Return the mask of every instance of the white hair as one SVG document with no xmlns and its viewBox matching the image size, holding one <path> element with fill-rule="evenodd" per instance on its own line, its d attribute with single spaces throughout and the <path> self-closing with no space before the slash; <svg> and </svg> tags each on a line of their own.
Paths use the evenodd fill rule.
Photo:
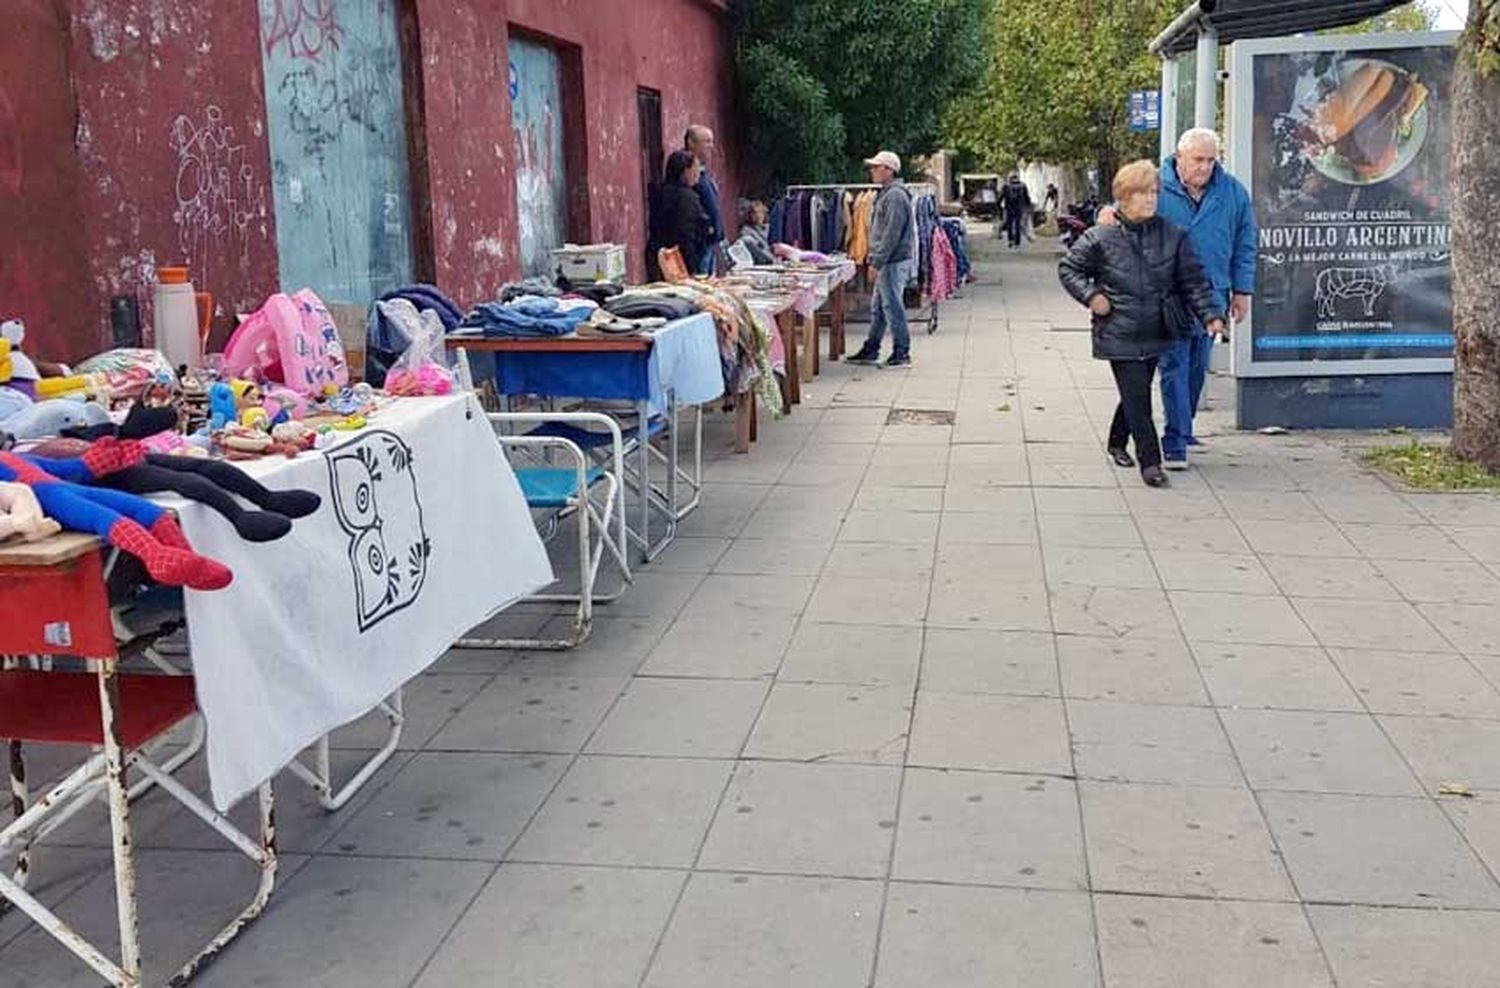
<svg viewBox="0 0 1500 988">
<path fill-rule="evenodd" d="M 1212 144 L 1216 157 L 1222 156 L 1222 143 L 1218 134 L 1212 129 L 1195 127 L 1187 130 L 1181 135 L 1177 144 L 1177 152 L 1185 152 L 1200 144 Z"/>
</svg>

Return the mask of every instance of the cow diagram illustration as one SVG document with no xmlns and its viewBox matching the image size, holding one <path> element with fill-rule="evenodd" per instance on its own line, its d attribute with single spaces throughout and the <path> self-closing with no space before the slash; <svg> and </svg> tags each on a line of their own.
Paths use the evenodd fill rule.
<svg viewBox="0 0 1500 988">
<path fill-rule="evenodd" d="M 333 506 L 340 526 L 349 538 L 348 557 L 353 571 L 358 625 L 362 633 L 418 600 L 424 584 L 432 548 L 425 529 L 411 449 L 394 433 L 377 429 L 334 451 L 328 458 Z"/>
<path fill-rule="evenodd" d="M 1336 267 L 1320 269 L 1316 277 L 1314 299 L 1317 304 L 1318 318 L 1331 319 L 1338 317 L 1337 302 L 1344 299 L 1357 299 L 1362 302 L 1364 317 L 1373 317 L 1376 303 L 1398 276 L 1395 266 L 1390 264 L 1366 267 Z"/>
</svg>

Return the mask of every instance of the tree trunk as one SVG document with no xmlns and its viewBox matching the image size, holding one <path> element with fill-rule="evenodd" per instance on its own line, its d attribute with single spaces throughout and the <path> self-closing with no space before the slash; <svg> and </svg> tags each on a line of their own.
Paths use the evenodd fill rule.
<svg viewBox="0 0 1500 988">
<path fill-rule="evenodd" d="M 1454 90 L 1452 202 L 1453 250 L 1453 307 L 1456 338 L 1453 448 L 1457 455 L 1500 472 L 1500 262 L 1500 108 L 1500 71 L 1483 72 L 1479 56 L 1484 32 L 1479 28 L 1486 17 L 1500 19 L 1500 4 L 1493 0 L 1472 0 L 1469 27 L 1459 53 Z"/>
</svg>

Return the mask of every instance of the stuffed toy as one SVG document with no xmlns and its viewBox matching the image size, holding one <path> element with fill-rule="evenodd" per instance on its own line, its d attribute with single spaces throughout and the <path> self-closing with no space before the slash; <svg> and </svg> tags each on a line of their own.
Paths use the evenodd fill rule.
<svg viewBox="0 0 1500 988">
<path fill-rule="evenodd" d="M 315 492 L 300 490 L 271 491 L 231 464 L 203 458 L 152 453 L 138 439 L 159 434 L 177 420 L 173 410 L 137 405 L 132 408 L 114 436 L 105 436 L 90 444 L 69 440 L 47 443 L 24 455 L 36 466 L 68 481 L 140 495 L 170 491 L 206 505 L 225 517 L 248 542 L 275 541 L 290 531 L 291 520 L 313 514 L 322 502 Z M 262 510 L 245 510 L 234 494 Z"/>
<path fill-rule="evenodd" d="M 146 499 L 119 491 L 90 487 L 60 479 L 24 457 L 0 451 L 0 481 L 14 481 L 30 486 L 42 511 L 67 529 L 92 534 L 140 560 L 154 581 L 168 585 L 180 585 L 204 591 L 225 588 L 233 579 L 228 567 L 194 552 L 171 513 Z M 146 455 L 139 445 L 107 438 L 92 445 L 88 453 L 76 461 L 59 461 L 80 472 L 112 472 Z"/>
<path fill-rule="evenodd" d="M 30 542 L 45 538 L 60 531 L 61 527 L 58 522 L 45 516 L 32 489 L 25 484 L 0 482 L 0 543 L 17 536 L 20 541 Z"/>
</svg>

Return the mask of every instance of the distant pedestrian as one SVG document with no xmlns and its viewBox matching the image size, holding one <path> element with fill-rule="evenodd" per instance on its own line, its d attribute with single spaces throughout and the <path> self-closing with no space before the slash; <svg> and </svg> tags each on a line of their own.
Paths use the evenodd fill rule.
<svg viewBox="0 0 1500 988">
<path fill-rule="evenodd" d="M 1018 249 L 1021 245 L 1027 218 L 1033 208 L 1029 190 L 1016 174 L 1011 174 L 1003 188 L 1001 197 L 1004 214 L 1004 221 L 1010 247 Z"/>
<path fill-rule="evenodd" d="M 867 262 L 874 289 L 870 313 L 870 331 L 859 351 L 847 358 L 850 363 L 877 364 L 884 331 L 890 326 L 894 350 L 885 364 L 889 367 L 910 365 L 910 337 L 903 293 L 911 274 L 916 242 L 915 218 L 912 197 L 898 176 L 901 166 L 899 157 L 891 151 L 882 151 L 866 161 L 872 183 L 880 187 L 872 211 Z"/>
<path fill-rule="evenodd" d="M 1047 185 L 1041 210 L 1045 213 L 1050 214 L 1058 208 L 1060 203 L 1060 194 L 1057 186 L 1053 183 L 1049 182 Z"/>
<path fill-rule="evenodd" d="M 684 136 L 684 149 L 695 157 L 702 168 L 695 187 L 709 222 L 706 244 L 699 257 L 685 257 L 689 266 L 696 274 L 712 276 L 715 272 L 718 247 L 725 239 L 720 189 L 712 174 L 715 154 L 715 135 L 711 129 L 698 123 L 688 127 Z"/>
<path fill-rule="evenodd" d="M 1113 192 L 1119 207 L 1118 224 L 1095 226 L 1082 235 L 1058 268 L 1062 284 L 1074 298 L 1091 309 L 1093 356 L 1109 361 L 1120 397 L 1110 429 L 1106 453 L 1121 468 L 1139 465 L 1144 483 L 1155 488 L 1168 485 L 1161 465 L 1162 453 L 1152 414 L 1151 385 L 1160 357 L 1200 321 L 1211 333 L 1223 330 L 1223 306 L 1205 275 L 1185 231 L 1157 216 L 1159 194 L 1157 169 L 1150 161 L 1137 161 L 1122 167 L 1113 180 Z M 1126 446 L 1132 439 L 1136 448 L 1133 459 Z"/>
</svg>

